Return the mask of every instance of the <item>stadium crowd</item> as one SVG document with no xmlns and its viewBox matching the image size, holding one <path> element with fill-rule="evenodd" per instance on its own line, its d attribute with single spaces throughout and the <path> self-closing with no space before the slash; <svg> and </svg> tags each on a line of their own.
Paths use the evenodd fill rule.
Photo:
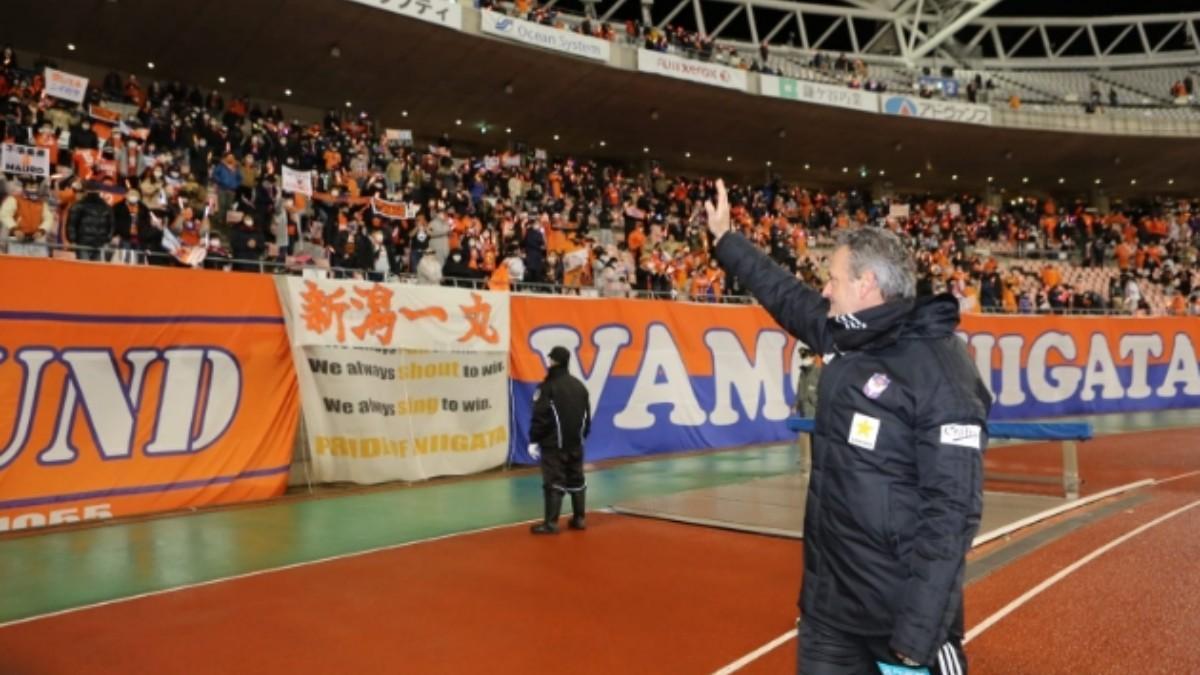
<svg viewBox="0 0 1200 675">
<path fill-rule="evenodd" d="M 183 265 L 219 269 L 290 272 L 313 267 L 371 279 L 407 274 L 422 282 L 623 296 L 633 293 L 705 301 L 740 298 L 741 292 L 709 256 L 701 205 L 713 190 L 710 179 L 670 174 L 652 164 L 636 170 L 581 158 L 550 157 L 538 150 L 465 156 L 447 136 L 422 148 L 363 113 L 329 111 L 319 123 L 285 119 L 279 108 L 175 82 L 146 82 L 112 73 L 90 88 L 82 105 L 44 95 L 41 63 L 26 70 L 8 50 L 0 74 L 0 96 L 5 106 L 0 134 L 6 142 L 41 148 L 50 154 L 51 180 L 6 174 L 0 213 L 0 234 L 10 254 L 46 254 L 47 248 L 67 248 L 56 255 L 127 264 Z M 816 286 L 823 283 L 816 270 L 836 229 L 854 226 L 884 226 L 905 234 L 918 260 L 921 292 L 953 291 L 967 311 L 1039 312 L 1120 310 L 1145 314 L 1200 314 L 1200 290 L 1196 286 L 1200 215 L 1187 200 L 1139 203 L 1103 214 L 1083 203 L 1063 204 L 1033 197 L 997 204 L 972 195 L 873 198 L 863 191 L 808 189 L 775 179 L 731 188 L 735 225 L 781 264 Z M 284 190 L 285 173 L 308 178 L 312 189 Z"/>
</svg>

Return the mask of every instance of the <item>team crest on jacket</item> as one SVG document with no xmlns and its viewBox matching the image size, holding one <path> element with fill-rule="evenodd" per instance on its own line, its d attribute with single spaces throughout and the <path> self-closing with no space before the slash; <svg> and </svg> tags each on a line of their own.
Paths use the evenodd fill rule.
<svg viewBox="0 0 1200 675">
<path fill-rule="evenodd" d="M 871 399 L 877 399 L 881 396 L 891 383 L 890 379 L 885 373 L 874 373 L 871 377 L 863 386 L 862 391 L 865 396 Z"/>
</svg>

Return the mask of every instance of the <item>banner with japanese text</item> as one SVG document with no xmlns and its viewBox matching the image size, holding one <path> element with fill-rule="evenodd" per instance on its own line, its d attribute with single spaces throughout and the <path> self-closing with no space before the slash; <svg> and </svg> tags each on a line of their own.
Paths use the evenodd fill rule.
<svg viewBox="0 0 1200 675">
<path fill-rule="evenodd" d="M 462 8 L 453 0 L 349 0 L 360 4 L 370 6 L 404 16 L 417 19 L 456 30 L 463 30 L 463 15 Z"/>
<path fill-rule="evenodd" d="M 62 261 L 7 257 L 0 266 L 0 287 L 21 290 L 0 296 L 0 531 L 260 500 L 283 495 L 291 462 L 298 412 L 297 386 L 274 284 L 267 277 L 139 266 L 93 265 Z"/>
<path fill-rule="evenodd" d="M 0 147 L 0 161 L 4 173 L 43 179 L 49 178 L 50 173 L 50 165 L 49 154 L 46 148 L 4 143 Z"/>
<path fill-rule="evenodd" d="M 413 481 L 438 476 L 477 473 L 503 464 L 509 448 L 508 411 L 509 298 L 508 294 L 429 286 L 283 277 L 276 279 L 284 315 L 288 324 L 315 480 L 367 484 L 398 480 Z"/>
<path fill-rule="evenodd" d="M 88 79 L 74 74 L 47 67 L 44 72 L 45 82 L 45 93 L 51 96 L 81 104 L 86 94 Z"/>
</svg>

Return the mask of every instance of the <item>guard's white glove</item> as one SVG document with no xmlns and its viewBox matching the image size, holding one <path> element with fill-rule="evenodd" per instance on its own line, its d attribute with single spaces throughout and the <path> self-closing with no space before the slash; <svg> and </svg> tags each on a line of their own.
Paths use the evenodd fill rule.
<svg viewBox="0 0 1200 675">
<path fill-rule="evenodd" d="M 540 446 L 536 443 L 531 443 L 528 447 L 527 451 L 530 457 L 535 460 L 540 461 Z"/>
</svg>

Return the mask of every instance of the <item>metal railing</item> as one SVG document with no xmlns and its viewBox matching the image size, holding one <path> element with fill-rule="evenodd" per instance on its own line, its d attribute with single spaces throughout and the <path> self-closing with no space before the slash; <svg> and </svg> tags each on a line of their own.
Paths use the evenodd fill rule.
<svg viewBox="0 0 1200 675">
<path fill-rule="evenodd" d="M 0 242 L 0 252 L 14 256 L 65 259 L 103 264 L 147 265 L 195 269 L 362 280 L 376 282 L 425 284 L 416 273 L 394 273 L 265 259 L 239 259 L 222 256 L 211 256 L 195 267 L 181 263 L 172 254 L 115 246 L 92 247 L 52 242 L 20 242 L 11 239 Z M 514 281 L 508 286 L 511 293 L 526 295 L 555 295 L 597 299 L 639 299 L 731 305 L 757 305 L 752 295 L 725 293 L 716 297 L 692 298 L 685 292 L 674 290 L 665 291 L 633 288 L 611 291 L 591 286 L 541 282 Z M 1102 308 L 1058 307 L 1016 313 L 1031 315 L 1063 315 L 1128 316 L 1132 313 L 1122 307 Z M 443 277 L 439 285 L 480 290 L 490 289 L 486 278 Z M 985 314 L 1012 314 L 994 306 L 978 310 Z"/>
</svg>

